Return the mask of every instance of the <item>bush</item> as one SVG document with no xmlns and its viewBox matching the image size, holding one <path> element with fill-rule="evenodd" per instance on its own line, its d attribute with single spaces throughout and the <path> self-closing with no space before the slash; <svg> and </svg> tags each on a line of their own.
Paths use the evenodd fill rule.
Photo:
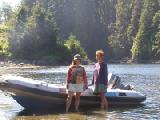
<svg viewBox="0 0 160 120">
<path fill-rule="evenodd" d="M 71 34 L 68 39 L 68 41 L 67 39 L 64 45 L 68 48 L 68 50 L 70 51 L 72 58 L 75 54 L 79 54 L 83 57 L 81 58 L 87 59 L 87 57 L 88 59 L 87 54 L 81 46 L 80 41 L 79 41 L 75 38 L 77 37 Z"/>
</svg>

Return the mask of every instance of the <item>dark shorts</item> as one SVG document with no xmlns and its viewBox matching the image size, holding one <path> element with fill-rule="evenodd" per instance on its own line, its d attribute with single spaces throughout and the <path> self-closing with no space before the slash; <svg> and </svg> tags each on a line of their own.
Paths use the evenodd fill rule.
<svg viewBox="0 0 160 120">
<path fill-rule="evenodd" d="M 102 93 L 106 93 L 107 91 L 107 86 L 103 84 L 95 84 L 94 87 L 94 94 Z"/>
</svg>

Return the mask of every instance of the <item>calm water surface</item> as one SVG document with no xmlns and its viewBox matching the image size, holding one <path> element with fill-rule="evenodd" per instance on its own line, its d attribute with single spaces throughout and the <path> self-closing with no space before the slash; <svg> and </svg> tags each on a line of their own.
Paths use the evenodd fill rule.
<svg viewBox="0 0 160 120">
<path fill-rule="evenodd" d="M 109 108 L 108 110 L 104 111 L 100 111 L 99 108 L 80 108 L 80 112 L 78 113 L 74 113 L 65 114 L 64 109 L 60 108 L 54 111 L 51 111 L 47 113 L 31 113 L 27 111 L 23 111 L 23 108 L 10 97 L 5 95 L 1 90 L 0 93 L 0 120 L 68 120 L 72 119 L 79 120 L 138 120 L 136 119 L 143 120 L 156 120 L 160 119 L 160 64 L 138 64 L 126 65 L 122 64 L 118 65 L 114 64 L 109 64 L 108 67 L 109 72 L 119 75 L 124 83 L 133 85 L 136 90 L 146 95 L 147 99 L 144 103 L 144 105 L 126 108 L 126 107 Z M 52 83 L 60 84 L 65 83 L 65 80 L 67 71 L 67 67 L 65 66 L 60 66 L 56 67 L 50 67 L 35 69 L 25 69 L 21 68 L 17 69 L 8 69 L 0 68 L 0 75 L 5 74 L 12 74 L 21 76 L 31 78 L 38 80 L 46 81 Z M 93 66 L 85 66 L 87 73 L 89 82 L 91 82 L 93 69 Z"/>
</svg>

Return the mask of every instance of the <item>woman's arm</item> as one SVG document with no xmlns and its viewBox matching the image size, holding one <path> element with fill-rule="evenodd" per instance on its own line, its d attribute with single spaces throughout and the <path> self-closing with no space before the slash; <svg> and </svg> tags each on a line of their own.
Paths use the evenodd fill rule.
<svg viewBox="0 0 160 120">
<path fill-rule="evenodd" d="M 109 86 L 108 85 L 108 68 L 106 63 L 105 65 L 105 85 Z"/>
<path fill-rule="evenodd" d="M 84 68 L 83 70 L 83 77 L 84 81 L 85 89 L 88 89 L 88 82 L 86 72 Z"/>
<path fill-rule="evenodd" d="M 68 89 L 68 83 L 70 82 L 71 78 L 71 73 L 72 69 L 70 67 L 68 70 L 66 82 L 67 87 Z"/>
</svg>

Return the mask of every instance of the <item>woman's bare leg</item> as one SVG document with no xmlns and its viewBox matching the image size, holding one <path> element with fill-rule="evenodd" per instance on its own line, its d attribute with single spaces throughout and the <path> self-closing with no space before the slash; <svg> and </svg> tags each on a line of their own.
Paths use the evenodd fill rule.
<svg viewBox="0 0 160 120">
<path fill-rule="evenodd" d="M 104 93 L 100 93 L 101 103 L 101 109 L 104 110 L 102 109 L 107 109 L 108 107 L 108 102 L 106 98 Z"/>
<path fill-rule="evenodd" d="M 82 93 L 78 92 L 77 91 L 75 98 L 75 109 L 77 113 L 78 111 L 80 100 L 80 94 Z"/>
<path fill-rule="evenodd" d="M 105 109 L 108 109 L 108 101 L 106 97 L 105 96 L 104 94 L 104 105 Z"/>
<path fill-rule="evenodd" d="M 104 102 L 103 93 L 100 93 L 100 98 L 101 100 L 100 107 L 102 111 L 104 108 Z"/>
<path fill-rule="evenodd" d="M 74 92 L 68 91 L 68 94 L 66 102 L 66 112 L 68 112 L 71 104 L 73 93 Z"/>
</svg>

